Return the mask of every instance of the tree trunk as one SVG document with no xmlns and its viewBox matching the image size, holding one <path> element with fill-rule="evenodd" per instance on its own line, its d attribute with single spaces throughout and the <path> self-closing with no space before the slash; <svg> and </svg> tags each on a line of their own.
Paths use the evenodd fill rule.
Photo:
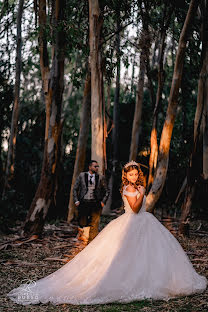
<svg viewBox="0 0 208 312">
<path fill-rule="evenodd" d="M 120 13 L 119 11 L 117 18 L 117 25 L 116 42 L 115 47 L 116 45 L 116 56 L 117 60 L 116 75 L 116 84 L 114 100 L 113 119 L 112 140 L 112 149 L 113 153 L 112 158 L 113 158 L 112 163 L 112 169 L 108 187 L 109 187 L 110 193 L 108 199 L 104 208 L 103 209 L 102 213 L 103 215 L 107 215 L 110 213 L 113 196 L 114 179 L 117 167 L 119 155 L 119 108 L 120 86 L 120 31 L 119 33 L 120 25 Z"/>
<path fill-rule="evenodd" d="M 76 156 L 72 181 L 71 187 L 69 204 L 67 222 L 70 223 L 74 216 L 75 210 L 75 205 L 73 199 L 73 189 L 75 181 L 81 171 L 83 171 L 84 167 L 86 152 L 87 141 L 89 132 L 90 118 L 91 95 L 91 81 L 90 68 L 88 68 L 88 72 L 86 78 L 84 92 L 82 108 L 82 112 L 81 116 L 80 127 L 78 142 L 77 147 Z"/>
<path fill-rule="evenodd" d="M 61 119 L 62 104 L 62 100 L 64 85 L 64 80 L 65 38 L 63 27 L 65 8 L 65 1 L 56 0 L 54 4 L 55 7 L 53 24 L 54 28 L 54 42 L 52 48 L 52 66 L 50 72 L 47 101 L 46 106 L 50 108 L 49 124 L 46 132 L 48 136 L 45 141 L 44 155 L 41 176 L 38 188 L 28 213 L 24 226 L 23 234 L 41 234 L 47 213 L 52 201 L 56 202 L 56 183 L 57 163 L 60 157 L 61 151 L 61 137 L 63 122 Z"/>
<path fill-rule="evenodd" d="M 112 126 L 112 121 L 110 117 L 110 113 L 111 101 L 111 82 L 109 81 L 107 85 L 107 131 L 109 132 L 111 130 Z"/>
<path fill-rule="evenodd" d="M 159 53 L 158 70 L 158 83 L 155 106 L 153 114 L 153 120 L 151 133 L 150 144 L 150 148 L 151 150 L 149 160 L 149 170 L 148 185 L 147 187 L 149 190 L 153 182 L 155 170 L 157 165 L 158 150 L 157 133 L 157 123 L 159 110 L 161 99 L 162 91 L 164 83 L 163 59 L 164 55 L 165 41 L 166 33 L 166 29 L 163 28 L 163 32 L 161 33 L 161 37 Z"/>
<path fill-rule="evenodd" d="M 136 58 L 136 54 L 134 54 L 134 56 L 132 58 L 132 68 L 131 83 L 131 94 L 134 94 L 134 82 L 135 76 L 134 78 L 135 74 L 135 68 L 136 64 L 135 60 Z"/>
<path fill-rule="evenodd" d="M 146 60 L 145 52 L 145 48 L 142 48 L 140 56 L 140 62 L 139 77 L 137 89 L 136 94 L 136 103 L 134 117 L 132 129 L 131 143 L 130 150 L 129 160 L 135 160 L 136 162 L 137 156 L 139 139 L 139 135 L 141 124 L 142 109 L 143 97 L 144 86 L 145 66 L 145 58 Z"/>
<path fill-rule="evenodd" d="M 116 84 L 114 100 L 113 115 L 113 121 L 112 140 L 113 160 L 113 172 L 115 172 L 118 161 L 119 153 L 119 107 L 120 87 L 120 34 L 118 30 L 120 29 L 120 16 L 118 16 L 117 19 L 117 31 L 118 31 L 116 35 L 116 56 L 117 60 L 116 69 Z"/>
<path fill-rule="evenodd" d="M 159 46 L 158 65 L 158 83 L 155 106 L 153 114 L 153 120 L 151 133 L 150 146 L 151 150 L 149 160 L 149 170 L 148 185 L 147 187 L 149 191 L 154 179 L 154 175 L 157 164 L 158 151 L 157 132 L 157 123 L 159 110 L 160 108 L 161 98 L 164 82 L 164 71 L 163 67 L 164 61 L 164 56 L 165 44 L 166 32 L 169 26 L 173 9 L 171 4 L 169 7 L 169 9 L 167 12 L 167 5 L 165 5 L 164 14 L 162 23 L 161 28 L 160 41 L 158 42 Z"/>
<path fill-rule="evenodd" d="M 47 35 L 46 31 L 47 25 L 46 4 L 46 0 L 39 0 L 39 12 L 38 10 L 39 16 L 39 39 L 40 59 L 40 65 L 42 81 L 42 85 L 45 103 L 46 111 L 45 135 L 45 140 L 49 139 L 48 138 L 48 134 L 50 115 L 50 104 L 48 88 L 49 88 L 49 59 L 47 45 Z"/>
<path fill-rule="evenodd" d="M 208 42 L 204 42 L 205 48 L 204 71 L 203 75 L 204 89 L 203 98 L 204 104 L 203 123 L 203 171 L 202 175 L 204 180 L 208 180 Z M 204 41 L 207 40 L 208 36 L 208 25 L 207 21 L 208 15 L 207 13 L 208 7 L 206 4 L 205 9 L 206 15 L 204 19 L 206 23 L 206 27 L 204 30 Z"/>
<path fill-rule="evenodd" d="M 192 204 L 196 189 L 196 185 L 199 179 L 201 172 L 204 173 L 204 163 L 206 160 L 207 155 L 204 155 L 204 144 L 206 144 L 206 140 L 204 140 L 204 136 L 206 136 L 206 131 L 207 123 L 205 126 L 205 122 L 207 117 L 206 112 L 208 100 L 207 92 L 208 82 L 208 37 L 207 33 L 208 29 L 208 15 L 206 2 L 204 0 L 204 5 L 202 9 L 203 20 L 202 25 L 202 66 L 199 78 L 198 87 L 197 107 L 196 110 L 194 124 L 194 141 L 192 153 L 190 158 L 190 162 L 189 167 L 187 173 L 187 185 L 186 192 L 182 209 L 179 227 L 179 234 L 189 236 L 189 225 L 190 221 L 191 211 Z M 201 144 L 202 142 L 203 156 L 203 167 L 200 169 L 201 157 Z"/>
<path fill-rule="evenodd" d="M 90 57 L 91 79 L 91 133 L 92 137 L 91 148 L 91 158 L 97 161 L 100 165 L 99 172 L 104 173 L 105 164 L 104 163 L 104 140 L 103 107 L 103 88 L 101 50 L 101 37 L 102 33 L 103 19 L 99 6 L 99 0 L 89 0 L 89 18 L 90 30 L 89 34 L 90 50 Z"/>
<path fill-rule="evenodd" d="M 155 178 L 150 191 L 147 197 L 146 202 L 146 210 L 152 212 L 154 209 L 155 204 L 159 198 L 162 192 L 166 177 L 168 167 L 169 155 L 169 151 L 172 133 L 177 109 L 179 89 L 181 84 L 181 79 L 182 75 L 184 58 L 189 31 L 193 21 L 199 2 L 198 0 L 191 0 L 189 8 L 180 37 L 179 42 L 174 69 L 174 71 L 171 88 L 166 118 L 163 128 L 161 137 L 159 150 L 158 163 Z"/>
<path fill-rule="evenodd" d="M 21 55 L 22 43 L 22 28 L 21 30 L 22 23 L 22 19 L 24 0 L 19 0 L 19 3 L 17 15 L 17 33 L 16 44 L 17 42 L 16 51 L 16 68 L 15 75 L 14 98 L 14 104 L 13 108 L 11 125 L 10 134 L 9 144 L 7 158 L 5 177 L 5 180 L 3 194 L 3 198 L 7 189 L 11 187 L 9 185 L 14 176 L 15 159 L 16 149 L 16 142 L 18 130 L 19 109 L 20 103 L 20 78 L 22 67 L 22 59 Z"/>
</svg>

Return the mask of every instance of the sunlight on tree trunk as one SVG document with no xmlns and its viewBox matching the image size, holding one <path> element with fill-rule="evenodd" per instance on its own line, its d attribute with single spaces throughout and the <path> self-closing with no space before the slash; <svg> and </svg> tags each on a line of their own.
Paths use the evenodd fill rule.
<svg viewBox="0 0 208 312">
<path fill-rule="evenodd" d="M 158 152 L 157 131 L 157 125 L 159 109 L 160 109 L 161 99 L 164 82 L 164 71 L 163 67 L 164 61 L 164 56 L 165 44 L 166 32 L 170 23 L 172 13 L 173 9 L 171 4 L 169 4 L 170 6 L 168 12 L 167 11 L 167 4 L 165 7 L 163 22 L 161 28 L 160 39 L 158 43 L 159 45 L 158 67 L 158 83 L 155 106 L 153 114 L 153 118 L 151 134 L 150 143 L 150 148 L 151 150 L 149 160 L 149 170 L 148 185 L 147 187 L 149 191 L 154 179 L 154 176 L 157 164 Z"/>
<path fill-rule="evenodd" d="M 185 196 L 183 204 L 181 208 L 181 215 L 179 227 L 179 234 L 189 236 L 189 225 L 190 221 L 191 211 L 192 204 L 196 190 L 196 185 L 199 179 L 201 172 L 204 173 L 204 164 L 206 160 L 207 155 L 204 155 L 204 145 L 206 144 L 206 140 L 204 140 L 204 136 L 206 136 L 206 131 L 207 123 L 205 122 L 207 117 L 206 112 L 208 99 L 207 95 L 208 79 L 208 41 L 207 30 L 208 24 L 207 20 L 208 20 L 207 6 L 205 1 L 202 7 L 202 13 L 203 17 L 202 28 L 202 66 L 199 78 L 198 85 L 198 91 L 197 104 L 194 123 L 194 140 L 193 149 L 190 158 L 189 166 L 187 174 L 187 184 Z M 201 155 L 203 155 L 203 167 L 200 168 L 201 159 Z M 201 153 L 201 141 L 203 141 L 203 153 Z"/>
<path fill-rule="evenodd" d="M 91 159 L 97 160 L 100 166 L 99 171 L 104 174 L 105 165 L 104 160 L 104 130 L 103 107 L 103 88 L 101 52 L 101 37 L 102 33 L 103 19 L 99 6 L 99 0 L 89 0 L 89 20 L 90 30 L 89 34 L 90 50 L 90 57 L 91 79 L 91 133 L 92 137 L 91 148 Z"/>
<path fill-rule="evenodd" d="M 171 88 L 165 122 L 163 128 L 160 143 L 159 150 L 158 163 L 155 178 L 149 193 L 148 193 L 146 201 L 146 211 L 152 212 L 156 203 L 161 195 L 165 181 L 168 167 L 169 155 L 169 151 L 172 133 L 178 104 L 178 98 L 179 90 L 181 83 L 181 79 L 183 70 L 183 66 L 185 53 L 189 33 L 199 2 L 198 0 L 191 0 L 189 8 L 184 24 L 180 37 L 179 42 L 176 58 Z"/>
</svg>

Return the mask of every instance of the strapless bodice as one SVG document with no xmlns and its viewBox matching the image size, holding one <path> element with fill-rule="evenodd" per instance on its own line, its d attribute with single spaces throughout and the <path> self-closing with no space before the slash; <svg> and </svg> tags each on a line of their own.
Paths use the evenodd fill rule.
<svg viewBox="0 0 208 312">
<path fill-rule="evenodd" d="M 133 214 L 135 213 L 130 206 L 128 201 L 125 195 L 125 194 L 128 195 L 132 196 L 134 193 L 127 192 L 126 190 L 127 186 L 125 186 L 123 192 L 123 194 L 122 198 L 124 203 L 124 207 L 125 213 L 133 213 Z M 139 211 L 138 213 L 145 212 L 146 195 L 144 195 L 143 199 L 142 206 Z M 138 190 L 135 191 L 135 192 L 135 196 L 136 195 L 138 199 L 140 195 L 140 194 Z"/>
</svg>

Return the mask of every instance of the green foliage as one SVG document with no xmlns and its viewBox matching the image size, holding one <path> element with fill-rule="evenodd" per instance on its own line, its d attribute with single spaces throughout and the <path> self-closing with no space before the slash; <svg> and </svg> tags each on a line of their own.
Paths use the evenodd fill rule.
<svg viewBox="0 0 208 312">
<path fill-rule="evenodd" d="M 31 203 L 39 181 L 44 147 L 45 115 L 45 108 L 42 91 L 42 85 L 39 60 L 38 27 L 35 23 L 33 5 L 26 2 L 23 17 L 23 44 L 22 51 L 21 104 L 17 143 L 17 155 L 15 169 L 16 174 L 12 187 L 5 200 L 1 205 L 7 218 L 13 217 L 23 219 Z M 80 125 L 80 114 L 83 96 L 83 87 L 89 53 L 89 10 L 87 1 L 81 1 L 78 6 L 75 0 L 66 1 L 65 21 L 60 23 L 54 28 L 52 22 L 52 1 L 48 2 L 48 16 L 45 30 L 50 60 L 52 53 L 52 44 L 56 35 L 57 31 L 64 28 L 65 34 L 66 55 L 65 76 L 64 106 L 63 113 L 64 122 L 62 143 L 63 153 L 62 157 L 61 180 L 62 188 L 60 197 L 61 201 L 60 209 L 51 214 L 53 218 L 66 215 L 70 188 Z M 121 41 L 120 51 L 122 74 L 120 92 L 119 151 L 119 164 L 116 175 L 116 200 L 113 206 L 118 206 L 120 202 L 119 188 L 121 180 L 121 169 L 123 164 L 128 161 L 132 127 L 135 105 L 138 74 L 131 79 L 126 79 L 123 71 L 130 70 L 134 59 L 136 72 L 138 73 L 140 48 L 138 48 L 141 31 L 141 7 L 139 1 L 118 0 L 110 1 L 106 0 L 101 2 L 101 11 L 103 15 L 102 49 L 104 80 L 106 84 L 111 84 L 111 103 L 114 103 L 116 65 L 115 42 L 118 17 L 121 25 L 120 33 Z M 176 195 L 185 176 L 192 145 L 193 123 L 196 105 L 197 91 L 197 85 L 201 64 L 200 25 L 201 21 L 196 18 L 192 26 L 192 30 L 186 52 L 177 116 L 174 127 L 171 145 L 169 166 L 166 186 L 160 202 L 167 202 L 167 193 L 169 201 L 174 201 Z M 1 57 L 0 64 L 0 128 L 1 146 L 0 171 L 2 178 L 6 160 L 6 152 L 2 146 L 4 139 L 8 140 L 13 102 L 13 89 L 15 73 L 16 23 L 17 1 L 0 2 L 0 11 L 2 15 L 0 37 L 2 41 L 0 48 Z M 158 119 L 158 144 L 162 130 L 167 108 L 177 47 L 180 35 L 187 12 L 189 1 L 182 1 L 176 0 L 170 3 L 159 0 L 155 1 L 145 1 L 148 11 L 147 21 L 152 41 L 157 43 L 163 23 L 165 8 L 167 3 L 167 10 L 173 7 L 170 23 L 167 32 L 166 48 L 169 46 L 164 68 L 165 80 Z M 145 84 L 142 114 L 142 123 L 139 141 L 138 161 L 148 166 L 149 158 L 140 152 L 149 150 L 153 111 L 146 79 Z M 112 168 L 112 154 L 111 131 L 107 139 L 107 151 L 108 169 L 105 175 L 109 176 Z M 153 64 L 150 58 L 150 70 L 155 96 L 157 89 L 158 82 L 157 62 Z M 87 148 L 86 163 L 90 159 L 91 137 L 89 136 Z M 113 105 L 111 105 L 109 116 L 113 117 Z M 0 190 L 2 191 L 3 178 L 0 179 Z M 158 51 L 156 44 L 156 60 Z M 144 169 L 146 175 L 148 170 Z"/>
</svg>

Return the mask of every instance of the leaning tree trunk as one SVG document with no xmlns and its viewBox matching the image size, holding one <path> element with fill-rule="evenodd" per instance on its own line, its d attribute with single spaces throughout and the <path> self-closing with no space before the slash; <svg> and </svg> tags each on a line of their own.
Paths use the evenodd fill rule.
<svg viewBox="0 0 208 312">
<path fill-rule="evenodd" d="M 206 2 L 204 2 L 204 6 L 202 8 L 203 21 L 202 24 L 202 66 L 199 78 L 198 87 L 197 107 L 196 110 L 194 124 L 194 141 L 192 153 L 190 159 L 189 167 L 187 173 L 187 184 L 185 196 L 183 204 L 182 209 L 179 227 L 179 234 L 189 236 L 189 225 L 190 221 L 191 211 L 192 204 L 196 189 L 196 185 L 202 171 L 203 173 L 202 177 L 206 176 L 206 166 L 207 154 L 204 154 L 204 148 L 207 153 L 207 143 L 206 138 L 207 132 L 207 118 L 208 96 L 208 38 L 207 34 L 208 30 L 208 15 Z M 203 143 L 203 166 L 201 169 L 199 165 L 201 162 L 201 143 Z"/>
<path fill-rule="evenodd" d="M 17 33 L 16 44 L 17 42 L 16 51 L 16 70 L 15 75 L 14 98 L 14 104 L 13 108 L 11 125 L 10 134 L 9 144 L 7 158 L 5 177 L 3 196 L 5 195 L 6 189 L 10 187 L 9 185 L 14 176 L 15 159 L 16 149 L 16 143 L 18 128 L 19 111 L 20 101 L 20 79 L 22 63 L 21 51 L 22 47 L 22 28 L 21 30 L 22 23 L 22 19 L 24 0 L 19 0 L 19 3 L 17 17 Z"/>
<path fill-rule="evenodd" d="M 101 40 L 103 21 L 102 13 L 101 13 L 98 0 L 89 0 L 89 21 L 90 29 L 89 33 L 90 51 L 90 57 L 91 79 L 91 134 L 92 138 L 91 145 L 91 158 L 99 163 L 100 166 L 99 171 L 104 174 L 105 163 L 104 156 L 104 133 L 103 110 L 103 88 L 101 52 Z"/>
<path fill-rule="evenodd" d="M 46 106 L 50 107 L 50 115 L 48 129 L 46 129 L 47 135 L 45 142 L 44 154 L 40 181 L 34 198 L 28 213 L 24 226 L 23 234 L 41 234 L 47 213 L 52 201 L 56 202 L 56 183 L 57 163 L 61 153 L 60 145 L 61 141 L 61 135 L 63 123 L 61 119 L 62 104 L 62 100 L 64 85 L 65 38 L 64 33 L 63 26 L 65 11 L 65 1 L 56 0 L 54 4 L 55 5 L 53 23 L 55 33 L 54 38 L 52 58 L 52 65 L 49 80 L 47 101 Z"/>
<path fill-rule="evenodd" d="M 129 160 L 135 160 L 136 162 L 137 156 L 139 139 L 139 135 L 141 124 L 142 107 L 143 99 L 144 84 L 145 70 L 145 58 L 146 60 L 145 52 L 146 50 L 144 46 L 145 44 L 144 42 L 142 43 L 143 47 L 141 48 L 140 59 L 139 78 L 136 93 L 136 102 L 132 129 L 131 142 Z M 143 31 L 142 36 L 142 37 L 146 34 Z M 141 40 L 145 40 L 145 36 L 144 38 L 141 38 Z"/>
<path fill-rule="evenodd" d="M 75 205 L 73 199 L 73 189 L 75 181 L 81 171 L 83 171 L 84 167 L 86 152 L 87 141 L 89 132 L 90 118 L 91 96 L 91 80 L 90 69 L 89 67 L 88 72 L 86 78 L 84 92 L 83 102 L 82 106 L 82 110 L 79 135 L 77 147 L 76 156 L 72 181 L 71 186 L 70 197 L 68 211 L 68 215 L 67 222 L 70 223 L 74 216 L 75 210 Z"/>
<path fill-rule="evenodd" d="M 173 76 L 166 118 L 163 128 L 160 143 L 159 150 L 158 163 L 155 178 L 149 193 L 146 200 L 146 210 L 150 212 L 154 211 L 154 207 L 162 192 L 166 177 L 168 167 L 169 155 L 169 151 L 172 133 L 177 110 L 179 89 L 181 84 L 181 80 L 183 69 L 183 65 L 186 47 L 187 42 L 189 33 L 199 2 L 199 0 L 191 0 L 189 8 L 180 37 L 179 42 Z"/>
</svg>

